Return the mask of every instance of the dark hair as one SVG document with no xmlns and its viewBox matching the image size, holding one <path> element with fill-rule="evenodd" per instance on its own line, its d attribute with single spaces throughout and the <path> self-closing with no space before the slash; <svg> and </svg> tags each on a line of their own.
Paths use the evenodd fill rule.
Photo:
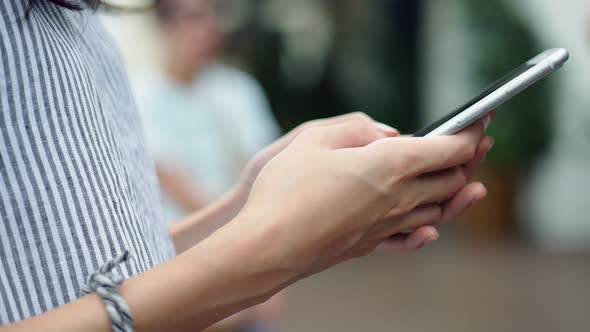
<svg viewBox="0 0 590 332">
<path fill-rule="evenodd" d="M 29 3 L 27 11 L 27 16 L 35 5 L 43 2 L 55 4 L 55 5 L 72 10 L 81 10 L 88 9 L 95 10 L 99 8 L 111 11 L 118 12 L 139 12 L 151 9 L 153 5 L 127 7 L 109 3 L 108 1 L 102 0 L 29 0 Z"/>
<path fill-rule="evenodd" d="M 153 6 L 155 10 L 155 14 L 158 19 L 162 20 L 166 20 L 170 17 L 171 7 L 170 1 L 164 0 L 154 0 L 153 2 Z"/>
<path fill-rule="evenodd" d="M 39 2 L 46 1 L 65 8 L 73 10 L 81 10 L 87 8 L 91 8 L 96 9 L 100 4 L 101 0 L 82 0 L 78 1 L 66 0 L 30 0 L 30 6 L 32 6 Z"/>
<path fill-rule="evenodd" d="M 168 21 L 170 20 L 175 21 L 176 19 L 174 12 L 175 12 L 175 5 L 179 5 L 173 0 L 151 0 L 151 9 L 153 9 L 156 16 L 160 21 Z"/>
</svg>

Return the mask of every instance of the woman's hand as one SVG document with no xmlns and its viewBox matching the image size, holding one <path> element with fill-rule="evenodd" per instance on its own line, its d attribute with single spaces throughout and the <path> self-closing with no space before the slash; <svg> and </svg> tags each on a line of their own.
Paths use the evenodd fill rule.
<svg viewBox="0 0 590 332">
<path fill-rule="evenodd" d="M 251 230 L 268 234 L 265 244 L 280 262 L 305 274 L 317 271 L 351 258 L 367 255 L 384 243 L 391 249 L 406 249 L 418 247 L 437 236 L 436 230 L 428 225 L 435 225 L 462 211 L 466 206 L 483 197 L 485 190 L 481 184 L 468 184 L 468 179 L 482 152 L 488 152 L 491 141 L 484 139 L 482 122 L 457 135 L 428 138 L 389 137 L 372 122 L 347 119 L 337 123 L 303 130 L 286 148 L 264 166 L 253 185 L 247 202 L 234 225 L 244 232 Z M 411 236 L 402 233 L 416 230 Z"/>
<path fill-rule="evenodd" d="M 175 224 L 171 229 L 171 233 L 177 248 L 177 252 L 180 253 L 192 247 L 214 232 L 236 216 L 245 204 L 253 184 L 261 169 L 273 158 L 291 144 L 296 137 L 303 132 L 340 124 L 353 122 L 360 126 L 368 126 L 376 137 L 382 138 L 399 136 L 399 132 L 392 128 L 376 122 L 366 115 L 361 113 L 355 113 L 332 118 L 313 121 L 303 124 L 257 154 L 248 164 L 238 184 L 230 191 L 220 199 Z M 414 235 L 397 235 L 389 239 L 379 247 L 381 252 L 386 252 L 411 249 L 418 247 L 429 241 L 438 237 L 436 229 L 430 225 L 416 230 Z M 467 207 L 485 195 L 485 188 L 480 184 L 469 184 L 458 193 L 453 199 L 443 206 L 444 208 L 442 220 L 448 221 L 459 214 Z M 464 168 L 467 179 L 478 167 L 479 163 L 491 147 L 491 138 L 486 138 L 479 144 L 477 156 Z M 358 135 L 353 132 L 346 135 Z"/>
<path fill-rule="evenodd" d="M 377 123 L 366 115 L 361 113 L 354 113 L 332 118 L 312 121 L 301 125 L 258 153 L 247 165 L 238 183 L 224 195 L 207 206 L 176 222 L 170 227 L 170 233 L 175 245 L 177 253 L 179 254 L 193 247 L 229 222 L 239 213 L 248 198 L 253 183 L 263 167 L 273 158 L 287 147 L 301 133 L 306 130 L 328 126 L 351 121 L 366 125 L 371 125 L 380 137 L 389 137 L 400 136 L 398 131 L 385 125 Z"/>
<path fill-rule="evenodd" d="M 316 120 L 304 123 L 291 131 L 272 144 L 262 150 L 251 159 L 246 166 L 237 186 L 239 192 L 242 193 L 241 197 L 243 201 L 236 201 L 237 204 L 244 204 L 250 190 L 259 173 L 268 162 L 278 154 L 288 147 L 295 138 L 304 131 L 312 129 L 334 125 L 352 121 L 367 125 L 373 125 L 374 130 L 383 137 L 392 137 L 399 136 L 399 132 L 395 129 L 383 124 L 378 123 L 363 113 L 353 113 L 326 119 Z"/>
<path fill-rule="evenodd" d="M 196 211 L 173 224 L 170 228 L 170 233 L 175 245 L 178 255 L 196 245 L 233 219 L 238 214 L 245 204 L 253 184 L 261 170 L 268 162 L 287 147 L 301 133 L 306 130 L 334 125 L 345 122 L 353 121 L 361 124 L 370 125 L 382 137 L 389 137 L 400 136 L 398 131 L 385 125 L 377 123 L 366 115 L 361 113 L 354 113 L 332 118 L 312 121 L 301 125 L 261 151 L 249 161 L 243 172 L 239 182 L 230 190 L 221 197 L 205 207 Z"/>
<path fill-rule="evenodd" d="M 459 212 L 485 192 L 481 184 L 466 184 L 467 180 L 491 145 L 491 139 L 483 138 L 483 124 L 475 125 L 458 135 L 432 138 L 394 138 L 371 121 L 348 119 L 337 123 L 304 130 L 263 166 L 251 189 L 246 205 L 232 222 L 176 258 L 125 282 L 120 288 L 134 315 L 136 329 L 145 331 L 178 330 L 198 330 L 266 299 L 290 283 L 350 258 L 366 255 L 383 243 L 395 244 L 414 239 L 428 240 L 431 225 L 447 221 L 445 217 Z M 110 323 L 100 299 L 94 294 L 47 313 L 5 328 L 9 331 L 51 330 L 56 331 L 108 331 Z M 416 230 L 412 235 L 402 235 L 407 230 Z"/>
</svg>

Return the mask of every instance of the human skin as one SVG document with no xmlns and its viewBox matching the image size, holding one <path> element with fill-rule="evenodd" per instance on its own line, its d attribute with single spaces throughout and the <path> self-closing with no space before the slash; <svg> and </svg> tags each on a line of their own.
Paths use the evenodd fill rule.
<svg viewBox="0 0 590 332">
<path fill-rule="evenodd" d="M 351 122 L 356 122 L 364 125 L 377 127 L 379 134 L 385 137 L 394 137 L 399 136 L 399 132 L 391 127 L 377 123 L 365 114 L 361 113 L 353 113 L 326 119 L 316 120 L 305 123 L 296 128 L 256 155 L 247 165 L 239 182 L 224 195 L 203 209 L 196 211 L 171 227 L 171 232 L 178 254 L 192 247 L 234 218 L 245 204 L 252 186 L 262 168 L 273 158 L 287 147 L 300 134 L 305 131 Z M 440 206 L 445 210 L 438 225 L 448 222 L 461 213 L 464 206 L 474 197 L 483 197 L 486 193 L 485 189 L 481 183 L 470 183 L 458 193 L 456 198 Z M 421 236 L 416 235 L 412 237 L 404 236 L 396 236 L 379 246 L 380 252 L 414 249 L 412 245 L 424 240 L 427 236 L 438 237 L 438 232 L 432 227 L 426 227 L 419 232 Z M 465 177 L 470 180 L 474 175 L 483 159 L 493 145 L 492 137 L 485 137 L 480 143 L 473 159 L 464 166 Z M 488 122 L 495 117 L 495 112 L 483 121 Z"/>
<path fill-rule="evenodd" d="M 208 212 L 194 215 L 172 231 L 180 255 L 170 261 L 125 282 L 120 288 L 132 311 L 137 331 L 193 331 L 205 328 L 222 319 L 251 306 L 262 302 L 292 283 L 344 261 L 370 254 L 380 247 L 392 251 L 420 248 L 438 237 L 435 226 L 448 221 L 484 196 L 486 191 L 481 184 L 467 181 L 491 146 L 492 141 L 484 136 L 483 123 L 479 123 L 456 135 L 430 138 L 394 137 L 399 134 L 359 114 L 312 123 L 295 131 L 264 151 L 252 161 L 242 180 L 231 193 Z M 110 331 L 110 322 L 101 300 L 95 295 L 89 295 L 62 307 L 23 322 L 3 327 L 0 331 Z M 232 219 L 224 225 L 211 216 Z M 198 231 L 203 226 L 207 231 Z"/>
</svg>

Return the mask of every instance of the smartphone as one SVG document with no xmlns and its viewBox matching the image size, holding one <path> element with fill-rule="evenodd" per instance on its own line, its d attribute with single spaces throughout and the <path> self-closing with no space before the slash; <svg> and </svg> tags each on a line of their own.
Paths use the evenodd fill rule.
<svg viewBox="0 0 590 332">
<path fill-rule="evenodd" d="M 416 137 L 424 137 L 446 135 L 451 135 L 456 133 L 480 119 L 505 102 L 543 78 L 561 68 L 565 62 L 569 59 L 569 53 L 566 49 L 560 48 L 546 50 L 487 87 L 481 93 L 464 105 L 437 121 L 418 131 L 413 135 Z"/>
</svg>

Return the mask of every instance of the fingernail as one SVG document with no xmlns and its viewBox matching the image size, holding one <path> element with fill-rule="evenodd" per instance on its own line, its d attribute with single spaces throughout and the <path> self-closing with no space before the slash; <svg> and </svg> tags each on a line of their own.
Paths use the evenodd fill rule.
<svg viewBox="0 0 590 332">
<path fill-rule="evenodd" d="M 485 190 L 485 191 L 481 193 L 481 194 L 476 197 L 476 201 L 480 201 L 484 199 L 487 195 L 487 190 Z M 472 204 L 476 203 L 474 202 L 470 203 Z"/>
<path fill-rule="evenodd" d="M 425 241 L 424 241 L 423 245 L 425 246 L 437 240 L 438 240 L 439 236 L 438 235 L 434 235 L 430 237 Z"/>
<path fill-rule="evenodd" d="M 491 120 L 492 120 L 490 115 L 488 115 L 485 117 L 484 124 L 484 130 L 487 130 L 491 122 Z"/>
<path fill-rule="evenodd" d="M 490 152 L 493 147 L 495 143 L 495 141 L 493 137 L 489 136 L 486 137 L 487 142 L 484 144 L 487 145 L 486 150 L 486 157 L 489 152 Z"/>
<path fill-rule="evenodd" d="M 494 137 L 488 136 L 489 143 L 489 147 L 488 147 L 484 156 L 482 159 L 482 162 L 485 162 L 487 159 L 488 154 L 492 149 L 495 143 Z"/>
<path fill-rule="evenodd" d="M 377 122 L 376 125 L 378 128 L 385 132 L 391 133 L 394 134 L 400 134 L 400 132 L 396 129 L 388 125 L 381 123 Z"/>
</svg>

